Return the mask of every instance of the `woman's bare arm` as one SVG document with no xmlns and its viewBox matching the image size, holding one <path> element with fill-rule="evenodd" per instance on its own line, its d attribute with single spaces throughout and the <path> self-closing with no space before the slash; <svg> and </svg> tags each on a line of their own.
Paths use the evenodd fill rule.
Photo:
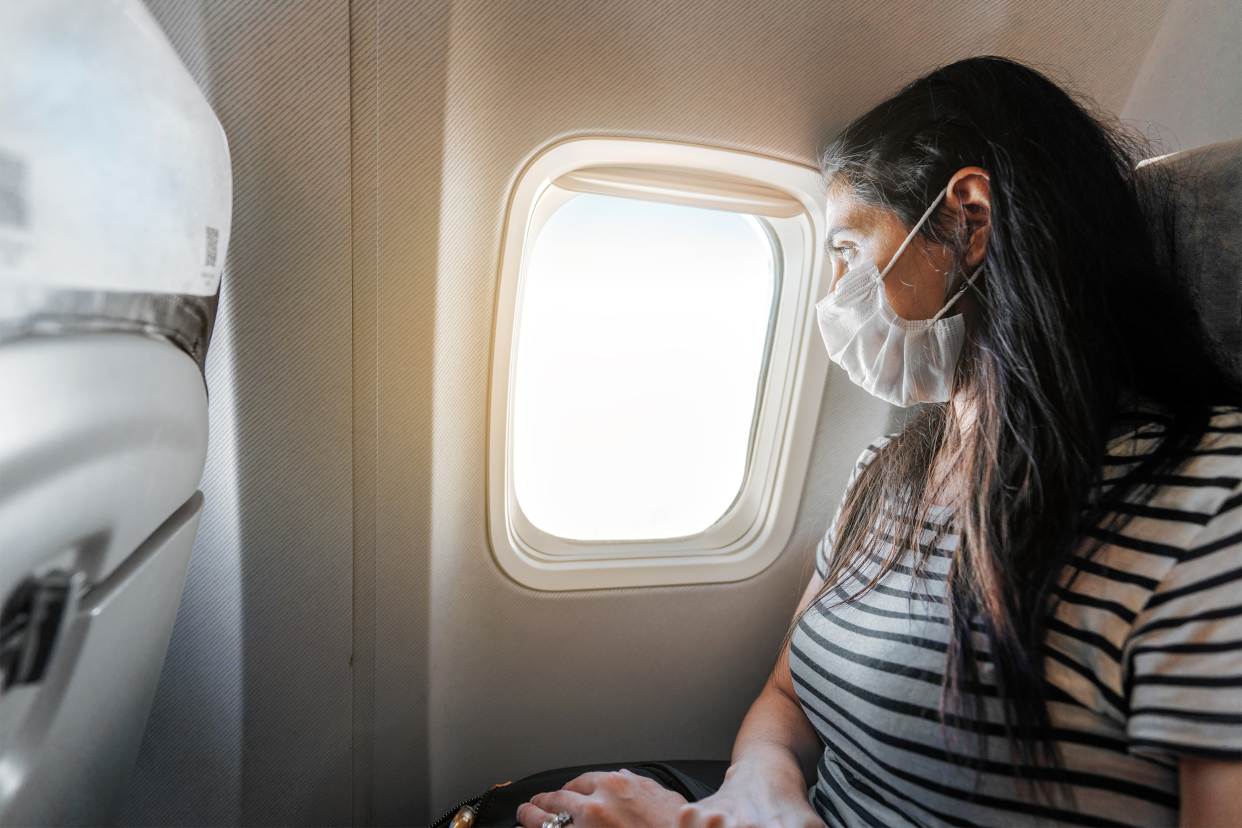
<svg viewBox="0 0 1242 828">
<path fill-rule="evenodd" d="M 787 645 L 780 656 L 772 676 L 750 709 L 736 738 L 732 758 L 733 765 L 759 752 L 768 757 L 774 751 L 784 753 L 795 762 L 804 780 L 811 780 L 822 749 L 814 729 L 804 712 L 797 698 L 789 665 L 789 650 Z M 822 587 L 822 579 L 815 573 L 806 589 L 794 617 L 800 615 Z"/>
<path fill-rule="evenodd" d="M 1183 757 L 1180 761 L 1179 775 L 1180 797 L 1181 802 L 1179 824 L 1183 828 L 1242 828 L 1242 762 L 1208 760 Z"/>
<path fill-rule="evenodd" d="M 796 697 L 786 648 L 781 655 L 771 678 L 750 708 L 735 741 L 731 764 L 721 788 L 715 795 L 681 808 L 676 824 L 681 828 L 704 826 L 742 828 L 746 826 L 796 826 L 806 828 L 823 825 L 807 800 L 807 780 L 811 778 L 822 750 L 816 733 Z M 816 574 L 808 586 L 797 610 L 799 614 L 818 593 L 823 583 Z"/>
</svg>

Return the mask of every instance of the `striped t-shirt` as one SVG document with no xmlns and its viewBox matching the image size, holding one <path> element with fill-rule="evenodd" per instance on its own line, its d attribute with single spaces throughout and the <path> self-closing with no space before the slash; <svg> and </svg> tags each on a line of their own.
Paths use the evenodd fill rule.
<svg viewBox="0 0 1242 828">
<path fill-rule="evenodd" d="M 790 668 L 801 704 L 825 746 L 810 801 L 829 826 L 1054 825 L 1176 825 L 1178 817 L 1178 754 L 1242 760 L 1242 412 L 1218 408 L 1198 446 L 1144 506 L 1129 506 L 1129 522 L 1117 533 L 1099 534 L 1104 543 L 1089 560 L 1079 559 L 1070 589 L 1063 589 L 1045 643 L 1048 709 L 1072 798 L 1042 799 L 1014 777 L 998 699 L 984 691 L 984 717 L 959 730 L 942 728 L 938 711 L 949 633 L 943 601 L 945 578 L 959 536 L 943 532 L 952 515 L 943 509 L 933 515 L 942 531 L 925 528 L 920 543 L 936 543 L 923 578 L 912 580 L 911 553 L 873 590 L 854 603 L 839 603 L 878 571 L 876 560 L 805 614 L 791 640 Z M 1110 442 L 1104 479 L 1119 476 L 1157 443 L 1160 427 L 1152 424 Z M 974 634 L 981 686 L 996 687 L 983 635 Z M 817 569 L 823 578 L 833 546 L 835 520 L 817 552 Z M 864 451 L 854 475 L 875 457 L 888 438 Z M 986 755 L 980 761 L 977 731 L 985 733 Z"/>
</svg>

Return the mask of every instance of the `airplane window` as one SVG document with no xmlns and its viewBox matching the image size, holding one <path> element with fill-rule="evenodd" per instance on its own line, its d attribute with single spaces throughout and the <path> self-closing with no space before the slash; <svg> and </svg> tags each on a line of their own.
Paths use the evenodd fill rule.
<svg viewBox="0 0 1242 828">
<path fill-rule="evenodd" d="M 569 199 L 548 219 L 532 245 L 518 318 L 513 413 L 513 479 L 516 497 L 529 522 L 550 535 L 588 541 L 674 538 L 701 533 L 721 517 L 737 497 L 745 475 L 777 289 L 777 272 L 772 240 L 760 219 L 745 214 L 586 193 Z"/>
<path fill-rule="evenodd" d="M 737 151 L 649 140 L 583 138 L 556 143 L 531 159 L 514 182 L 500 252 L 489 406 L 488 520 L 491 551 L 498 567 L 520 584 L 547 591 L 721 582 L 751 577 L 775 560 L 792 535 L 828 364 L 814 322 L 814 303 L 828 290 L 823 271 L 823 185 L 815 169 Z"/>
</svg>

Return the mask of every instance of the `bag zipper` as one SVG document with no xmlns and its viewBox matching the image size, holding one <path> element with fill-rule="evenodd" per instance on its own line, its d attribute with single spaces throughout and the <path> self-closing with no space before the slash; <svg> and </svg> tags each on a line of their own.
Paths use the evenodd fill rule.
<svg viewBox="0 0 1242 828">
<path fill-rule="evenodd" d="M 463 808 L 469 807 L 474 814 L 472 826 L 478 826 L 485 813 L 487 808 L 496 791 L 510 783 L 502 785 L 496 785 L 483 794 L 464 801 L 451 809 L 439 819 L 432 823 L 432 828 L 443 824 L 447 825 L 450 820 Z"/>
<path fill-rule="evenodd" d="M 478 805 L 474 807 L 475 814 L 474 825 L 479 825 L 487 812 L 487 810 L 494 798 L 496 791 L 510 783 L 506 783 L 502 785 L 493 786 L 479 798 Z"/>
<path fill-rule="evenodd" d="M 476 820 L 478 815 L 478 810 L 477 806 L 488 794 L 470 798 L 460 803 L 447 811 L 443 816 L 431 823 L 432 828 L 448 823 L 462 808 L 469 807 L 475 812 Z"/>
</svg>

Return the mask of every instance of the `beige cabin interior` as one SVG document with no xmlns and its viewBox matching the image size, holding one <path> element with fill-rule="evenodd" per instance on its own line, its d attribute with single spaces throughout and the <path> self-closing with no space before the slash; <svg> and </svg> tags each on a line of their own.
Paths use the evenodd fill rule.
<svg viewBox="0 0 1242 828">
<path fill-rule="evenodd" d="M 555 766 L 649 758 L 727 759 L 739 723 L 766 677 L 858 450 L 902 416 L 829 367 L 791 538 L 772 564 L 744 581 L 545 592 L 518 584 L 497 566 L 487 520 L 489 405 L 502 236 L 512 192 L 524 168 L 545 149 L 572 137 L 646 138 L 741 151 L 815 167 L 817 150 L 850 120 L 933 66 L 981 53 L 1029 61 L 1173 152 L 1242 137 L 1242 7 L 1238 0 L 948 0 L 922 3 L 844 0 L 535 0 L 148 0 L 148 6 L 210 102 L 227 134 L 233 169 L 233 232 L 206 374 L 211 418 L 202 517 L 174 629 L 134 773 L 115 817 L 117 825 L 418 825 L 485 787 Z"/>
</svg>

